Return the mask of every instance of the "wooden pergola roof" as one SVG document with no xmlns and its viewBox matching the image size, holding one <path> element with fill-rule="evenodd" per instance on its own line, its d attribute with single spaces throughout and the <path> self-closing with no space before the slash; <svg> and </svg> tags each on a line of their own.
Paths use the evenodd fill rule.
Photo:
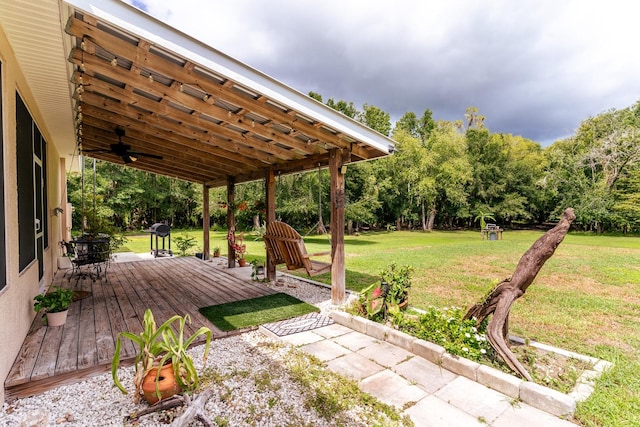
<svg viewBox="0 0 640 427">
<path fill-rule="evenodd" d="M 386 156 L 394 148 L 392 140 L 253 69 L 187 36 L 120 2 L 99 2 L 100 7 L 109 4 L 107 12 L 100 12 L 93 6 L 89 14 L 81 8 L 87 1 L 71 0 L 78 5 L 70 9 L 65 31 L 71 37 L 69 60 L 72 64 L 71 73 L 77 143 L 85 155 L 116 163 L 123 163 L 121 156 L 109 152 L 110 145 L 118 142 L 115 128 L 124 130 L 123 143 L 129 145 L 131 151 L 159 155 L 162 159 L 137 154 L 128 166 L 203 184 L 209 187 L 226 185 L 230 177 L 237 183 L 261 179 L 270 168 L 277 175 L 327 166 L 331 149 L 338 149 L 349 154 L 351 163 Z"/>
</svg>

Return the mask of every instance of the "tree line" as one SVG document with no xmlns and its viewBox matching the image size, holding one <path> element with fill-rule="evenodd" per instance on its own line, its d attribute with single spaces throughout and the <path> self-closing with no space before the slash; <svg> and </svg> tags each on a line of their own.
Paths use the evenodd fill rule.
<svg viewBox="0 0 640 427">
<path fill-rule="evenodd" d="M 458 121 L 434 120 L 428 108 L 420 115 L 408 111 L 392 126 L 389 113 L 365 103 L 360 111 L 352 102 L 329 100 L 325 104 L 395 140 L 397 152 L 387 158 L 349 165 L 346 176 L 346 218 L 349 232 L 365 229 L 451 229 L 479 227 L 481 222 L 490 221 L 505 227 L 529 227 L 557 221 L 566 207 L 573 207 L 577 217 L 573 226 L 586 231 L 636 233 L 640 231 L 640 101 L 627 108 L 610 110 L 584 120 L 573 135 L 544 148 L 538 143 L 520 136 L 490 132 L 477 108 L 470 106 Z M 202 225 L 202 189 L 200 185 L 85 158 L 85 173 L 69 173 L 69 200 L 74 206 L 74 230 L 82 229 L 83 216 L 87 230 L 114 227 L 120 230 L 143 229 L 156 222 L 166 221 L 173 227 L 197 227 Z M 276 183 L 276 216 L 305 233 L 322 230 L 330 215 L 330 181 L 327 169 L 278 177 Z M 248 230 L 264 225 L 264 182 L 237 185 L 235 210 L 239 228 Z M 212 226 L 226 224 L 226 188 L 213 189 L 209 199 Z M 323 103 L 322 96 L 312 92 L 311 97 Z"/>
</svg>

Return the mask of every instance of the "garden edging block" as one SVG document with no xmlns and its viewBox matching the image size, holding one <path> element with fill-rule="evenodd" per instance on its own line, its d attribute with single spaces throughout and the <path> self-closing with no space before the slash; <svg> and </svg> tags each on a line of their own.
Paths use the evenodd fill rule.
<svg viewBox="0 0 640 427">
<path fill-rule="evenodd" d="M 413 347 L 413 343 L 417 338 L 408 334 L 407 334 L 395 329 L 388 328 L 387 334 L 386 341 L 392 344 L 402 348 L 410 352 Z"/>
<path fill-rule="evenodd" d="M 467 378 L 477 382 L 477 370 L 480 365 L 476 362 L 464 358 L 459 356 L 453 355 L 449 353 L 445 353 L 442 357 L 442 367 L 450 371 Z"/>
<path fill-rule="evenodd" d="M 576 401 L 573 397 L 532 382 L 523 382 L 520 387 L 520 400 L 525 403 L 559 417 L 573 417 L 576 407 Z"/>
<path fill-rule="evenodd" d="M 514 376 L 485 365 L 480 364 L 476 372 L 477 378 L 477 382 L 513 398 L 518 399 L 520 394 L 520 386 L 524 381 Z"/>
<path fill-rule="evenodd" d="M 417 339 L 413 341 L 410 351 L 415 354 L 437 365 L 441 365 L 442 361 L 442 357 L 446 352 L 445 348 L 441 346 L 425 340 L 421 339 Z"/>
</svg>

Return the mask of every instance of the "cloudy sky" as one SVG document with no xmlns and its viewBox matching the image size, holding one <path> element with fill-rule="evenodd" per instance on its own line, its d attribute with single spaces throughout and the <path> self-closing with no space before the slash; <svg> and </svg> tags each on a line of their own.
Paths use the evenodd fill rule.
<svg viewBox="0 0 640 427">
<path fill-rule="evenodd" d="M 486 118 L 485 124 L 492 131 L 524 136 L 545 145 L 572 134 L 582 120 L 612 108 L 624 108 L 640 100 L 640 2 L 629 0 L 591 1 L 585 0 L 431 0 L 224 0 L 125 0 L 178 29 L 306 94 L 312 90 L 329 99 L 352 101 L 360 110 L 365 102 L 389 113 L 394 121 L 410 110 L 419 116 L 429 107 L 435 119 L 460 120 L 468 106 L 476 106 Z"/>
</svg>

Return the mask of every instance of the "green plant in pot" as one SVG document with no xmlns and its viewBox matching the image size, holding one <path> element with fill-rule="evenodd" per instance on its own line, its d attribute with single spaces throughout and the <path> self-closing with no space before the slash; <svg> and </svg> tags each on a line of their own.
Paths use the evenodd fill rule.
<svg viewBox="0 0 640 427">
<path fill-rule="evenodd" d="M 34 310 L 37 312 L 43 311 L 43 315 L 47 314 L 47 324 L 50 326 L 61 326 L 66 322 L 66 318 L 69 306 L 73 300 L 75 293 L 72 289 L 64 289 L 60 287 L 54 287 L 47 292 L 48 293 L 36 295 L 34 298 Z"/>
<path fill-rule="evenodd" d="M 410 265 L 399 266 L 395 263 L 391 263 L 386 269 L 381 272 L 381 280 L 380 284 L 373 284 L 361 291 L 359 300 L 360 304 L 360 313 L 371 319 L 379 318 L 386 319 L 389 314 L 394 315 L 404 308 L 408 305 L 408 297 L 411 284 L 410 275 L 413 269 Z"/>
<path fill-rule="evenodd" d="M 199 337 L 204 335 L 206 339 L 203 361 L 206 361 L 212 336 L 211 330 L 203 326 L 190 336 L 185 338 L 185 326 L 190 320 L 189 315 L 181 316 L 177 315 L 173 316 L 161 325 L 157 326 L 151 310 L 146 309 L 143 320 L 143 330 L 138 334 L 126 331 L 118 334 L 116 345 L 111 367 L 114 384 L 126 395 L 127 391 L 118 378 L 118 369 L 120 362 L 120 352 L 123 338 L 129 339 L 139 346 L 139 350 L 135 359 L 135 372 L 133 381 L 136 393 L 134 398 L 137 402 L 143 394 L 149 403 L 154 403 L 158 400 L 169 397 L 183 390 L 189 392 L 194 391 L 199 386 L 199 378 L 191 357 L 187 352 L 188 348 Z"/>
<path fill-rule="evenodd" d="M 391 263 L 386 269 L 381 272 L 382 281 L 388 283 L 388 290 L 386 300 L 389 305 L 397 306 L 403 309 L 408 304 L 409 290 L 411 287 L 411 281 L 410 277 L 413 269 L 410 265 L 399 266 L 395 263 Z"/>
</svg>

